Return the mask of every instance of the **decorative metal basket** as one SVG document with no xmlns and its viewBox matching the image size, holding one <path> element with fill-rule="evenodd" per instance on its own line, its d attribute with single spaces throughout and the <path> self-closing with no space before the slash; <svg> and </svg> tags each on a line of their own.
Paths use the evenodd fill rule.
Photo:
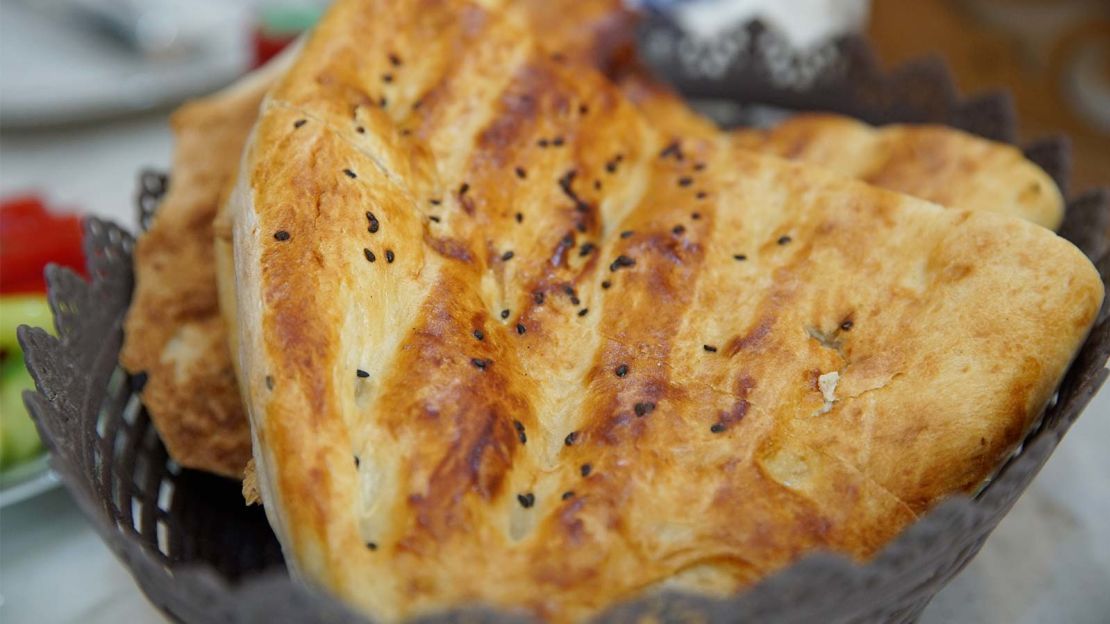
<svg viewBox="0 0 1110 624">
<path fill-rule="evenodd" d="M 53 266 L 47 271 L 50 303 L 55 315 L 57 339 L 38 329 L 20 328 L 19 337 L 38 390 L 24 396 L 50 454 L 52 465 L 101 536 L 132 572 L 146 596 L 172 619 L 187 622 L 366 622 L 323 592 L 294 582 L 286 574 L 280 549 L 260 507 L 245 507 L 237 482 L 178 467 L 170 460 L 136 393 L 145 379 L 127 375 L 118 365 L 123 323 L 133 289 L 132 235 L 115 225 L 91 217 L 84 226 L 90 281 Z M 1106 308 L 1062 383 L 1057 396 L 1020 449 L 976 498 L 953 496 L 910 527 L 866 566 L 835 555 L 817 552 L 736 597 L 720 599 L 673 593 L 640 598 L 616 606 L 598 617 L 604 622 L 638 622 L 650 616 L 662 621 L 913 622 L 938 590 L 965 566 L 1028 484 L 1108 375 L 1104 365 L 1110 352 L 1110 324 Z M 844 38 L 805 55 L 783 52 L 784 40 L 757 23 L 744 24 L 719 42 L 732 56 L 684 42 L 683 35 L 661 19 L 649 18 L 644 40 L 646 55 L 682 89 L 692 96 L 793 109 L 837 111 L 875 123 L 896 121 L 945 123 L 996 140 L 1013 140 L 1014 116 L 1008 98 L 997 94 L 971 99 L 960 99 L 943 64 L 927 60 L 883 74 L 868 47 L 859 38 Z M 1110 276 L 1110 192 L 1096 191 L 1070 200 L 1061 234 L 1081 248 L 1097 264 L 1105 283 Z M 1067 167 L 1067 144 L 1055 138 L 1026 148 L 1027 156 L 1047 170 L 1063 188 Z M 145 173 L 139 191 L 140 221 L 145 227 L 167 186 L 165 175 Z M 505 622 L 521 620 L 519 615 L 470 610 L 431 617 L 428 622 Z M 802 68 L 782 76 L 782 65 Z"/>
</svg>

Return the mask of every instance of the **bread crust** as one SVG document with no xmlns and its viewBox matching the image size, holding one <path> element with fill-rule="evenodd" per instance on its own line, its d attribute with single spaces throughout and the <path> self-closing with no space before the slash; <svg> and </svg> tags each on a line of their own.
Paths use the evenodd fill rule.
<svg viewBox="0 0 1110 624">
<path fill-rule="evenodd" d="M 824 167 L 836 173 L 947 206 L 1015 215 L 1053 230 L 1058 228 L 1063 218 L 1064 200 L 1054 181 L 1037 165 L 1029 161 L 1014 146 L 993 142 L 946 126 L 930 125 L 889 125 L 877 128 L 843 116 L 823 114 L 807 114 L 793 117 L 769 130 L 748 129 L 735 132 L 736 144 L 761 152 Z"/>
<path fill-rule="evenodd" d="M 257 117 L 258 106 L 280 68 L 276 64 L 219 93 L 184 105 L 171 118 L 175 147 L 170 185 L 148 231 L 139 237 L 134 250 L 135 288 L 124 326 L 125 338 L 120 356 L 121 366 L 133 373 L 146 373 L 148 379 L 141 392 L 142 400 L 171 457 L 184 467 L 200 469 L 239 479 L 251 454 L 249 433 L 228 348 L 228 332 L 218 304 L 215 261 L 212 249 L 214 223 L 223 190 L 232 182 L 243 144 Z"/>
</svg>

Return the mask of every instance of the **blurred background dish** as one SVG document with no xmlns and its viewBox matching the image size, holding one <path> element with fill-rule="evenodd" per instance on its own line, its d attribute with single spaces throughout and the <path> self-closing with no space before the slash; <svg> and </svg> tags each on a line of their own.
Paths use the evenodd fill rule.
<svg viewBox="0 0 1110 624">
<path fill-rule="evenodd" d="M 166 107 L 226 84 L 251 67 L 252 55 L 249 7 L 242 3 L 213 0 L 7 0 L 0 21 L 0 72 L 3 81 L 0 90 L 0 123 L 5 127 L 30 127 L 84 121 Z"/>
<path fill-rule="evenodd" d="M 905 0 L 873 0 L 867 32 L 885 65 L 895 65 L 928 53 L 942 56 L 951 69 L 961 90 L 970 93 L 990 89 L 1006 89 L 1013 96 L 1020 122 L 1019 131 L 1023 142 L 1054 133 L 1065 133 L 1073 143 L 1073 190 L 1080 191 L 1098 185 L 1110 185 L 1110 2 L 1103 0 Z"/>
</svg>

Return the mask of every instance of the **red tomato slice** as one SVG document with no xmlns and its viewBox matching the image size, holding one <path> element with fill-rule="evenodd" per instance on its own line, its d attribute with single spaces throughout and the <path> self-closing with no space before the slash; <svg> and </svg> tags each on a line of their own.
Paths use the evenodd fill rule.
<svg viewBox="0 0 1110 624">
<path fill-rule="evenodd" d="M 47 216 L 45 208 L 39 197 L 29 195 L 9 198 L 0 203 L 0 229 L 6 230 L 13 227 L 18 228 L 27 223 L 41 220 Z"/>
<path fill-rule="evenodd" d="M 281 52 L 286 47 L 296 39 L 297 34 L 273 34 L 265 32 L 262 28 L 258 28 L 253 33 L 254 56 L 253 68 L 257 68 L 263 65 Z"/>
<path fill-rule="evenodd" d="M 72 268 L 83 274 L 85 265 L 82 249 L 82 230 L 81 219 L 75 215 L 53 215 L 47 212 L 41 200 L 34 196 L 23 196 L 0 202 L 0 293 L 35 292 L 45 292 L 43 272 L 45 265 L 52 262 Z"/>
</svg>

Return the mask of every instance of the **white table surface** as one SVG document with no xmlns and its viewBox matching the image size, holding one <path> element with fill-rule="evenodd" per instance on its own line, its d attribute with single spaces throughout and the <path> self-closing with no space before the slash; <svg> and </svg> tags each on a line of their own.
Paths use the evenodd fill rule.
<svg viewBox="0 0 1110 624">
<path fill-rule="evenodd" d="M 927 610 L 922 622 L 1107 624 L 1110 620 L 1110 428 L 1110 390 L 1104 389 L 1064 440 L 1042 472 L 966 570 L 941 592 Z M 164 621 L 148 604 L 128 574 L 88 526 L 64 491 L 56 491 L 0 511 L 0 624 L 80 622 L 90 624 Z M 152 115 L 131 120 L 29 133 L 0 134 L 0 196 L 24 190 L 41 190 L 52 205 L 67 206 L 111 218 L 134 229 L 133 198 L 137 170 L 145 166 L 168 168 L 171 142 L 165 115 Z"/>
</svg>

